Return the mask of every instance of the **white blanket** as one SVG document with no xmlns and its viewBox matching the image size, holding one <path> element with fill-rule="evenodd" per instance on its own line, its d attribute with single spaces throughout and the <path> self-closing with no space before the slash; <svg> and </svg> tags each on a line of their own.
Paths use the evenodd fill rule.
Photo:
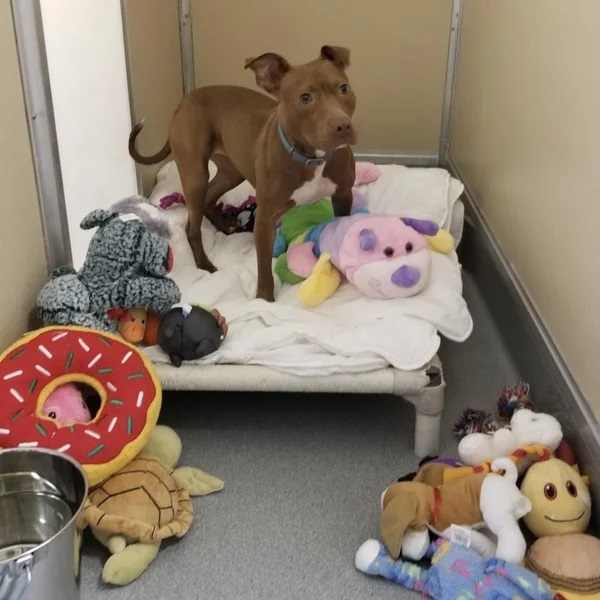
<svg viewBox="0 0 600 600">
<path fill-rule="evenodd" d="M 203 240 L 207 254 L 219 270 L 212 275 L 197 269 L 185 235 L 186 209 L 178 204 L 166 210 L 173 233 L 174 268 L 171 275 L 180 287 L 185 302 L 216 306 L 229 321 L 229 334 L 218 351 L 196 363 L 201 364 L 250 364 L 267 366 L 280 371 L 305 376 L 320 376 L 336 373 L 357 373 L 393 366 L 402 370 L 413 370 L 423 367 L 435 356 L 440 344 L 438 332 L 456 342 L 464 341 L 472 331 L 472 320 L 463 298 L 460 266 L 455 254 L 447 256 L 433 253 L 430 281 L 426 289 L 415 297 L 395 300 L 368 299 L 346 282 L 329 300 L 316 308 L 304 309 L 296 299 L 297 287 L 276 283 L 276 303 L 268 303 L 254 298 L 256 286 L 256 257 L 251 233 L 243 233 L 227 236 L 219 232 L 205 219 L 203 225 Z M 359 188 L 366 197 L 370 211 L 432 220 L 444 227 L 449 228 L 453 206 L 463 190 L 463 185 L 441 169 L 424 169 L 387 165 L 381 167 L 382 174 L 376 182 Z M 171 161 L 161 169 L 150 201 L 156 205 L 163 196 L 182 189 L 175 164 Z M 255 190 L 245 181 L 222 199 L 228 204 L 239 205 Z M 146 350 L 153 362 L 168 362 L 167 356 L 156 346 Z M 211 164 L 211 177 L 216 171 Z"/>
</svg>

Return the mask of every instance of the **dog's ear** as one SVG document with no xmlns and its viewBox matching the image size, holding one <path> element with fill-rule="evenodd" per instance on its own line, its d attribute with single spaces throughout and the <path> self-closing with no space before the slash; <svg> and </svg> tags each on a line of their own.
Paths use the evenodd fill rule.
<svg viewBox="0 0 600 600">
<path fill-rule="evenodd" d="M 325 45 L 321 48 L 320 55 L 321 59 L 332 61 L 339 69 L 345 70 L 350 64 L 350 51 L 348 48 L 336 46 Z"/>
<path fill-rule="evenodd" d="M 401 551 L 403 539 L 407 529 L 415 522 L 418 510 L 419 501 L 415 495 L 411 494 L 398 494 L 385 508 L 380 517 L 380 530 L 384 544 L 389 554 L 395 559 L 399 558 Z"/>
<path fill-rule="evenodd" d="M 279 55 L 274 53 L 267 53 L 255 58 L 250 58 L 246 59 L 244 69 L 250 68 L 254 71 L 257 85 L 269 93 L 275 95 L 278 93 L 281 81 L 285 74 L 291 70 L 291 66 L 286 59 Z"/>
</svg>

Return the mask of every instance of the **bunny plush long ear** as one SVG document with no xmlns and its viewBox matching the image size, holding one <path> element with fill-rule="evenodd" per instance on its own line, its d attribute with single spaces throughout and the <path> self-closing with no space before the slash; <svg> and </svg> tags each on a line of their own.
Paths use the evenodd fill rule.
<svg viewBox="0 0 600 600">
<path fill-rule="evenodd" d="M 395 559 L 399 558 L 401 552 L 402 544 L 406 531 L 416 520 L 419 504 L 417 497 L 411 494 L 398 494 L 385 507 L 380 518 L 380 529 L 383 541 L 389 554 Z"/>
<path fill-rule="evenodd" d="M 96 209 L 89 213 L 82 221 L 80 225 L 81 229 L 87 230 L 103 225 L 107 223 L 119 215 L 117 213 L 109 210 L 100 209 Z"/>
</svg>

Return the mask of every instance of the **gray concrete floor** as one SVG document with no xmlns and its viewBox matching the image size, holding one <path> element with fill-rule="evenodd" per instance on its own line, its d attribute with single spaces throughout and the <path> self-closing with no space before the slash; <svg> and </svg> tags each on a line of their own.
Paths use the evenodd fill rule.
<svg viewBox="0 0 600 600">
<path fill-rule="evenodd" d="M 365 539 L 378 536 L 378 500 L 383 487 L 416 467 L 413 445 L 414 410 L 402 400 L 387 396 L 342 396 L 197 393 L 166 394 L 161 421 L 177 429 L 185 443 L 182 463 L 197 466 L 224 479 L 226 488 L 218 494 L 193 500 L 197 513 L 192 530 L 181 540 L 164 544 L 155 562 L 141 578 L 125 588 L 108 588 L 99 579 L 108 553 L 90 538 L 84 546 L 82 599 L 207 600 L 326 600 L 394 600 L 417 597 L 385 581 L 372 579 L 354 570 L 354 553 Z M 465 275 L 465 294 L 476 325 L 471 338 L 463 344 L 444 343 L 440 352 L 448 385 L 442 429 L 443 454 L 454 456 L 456 445 L 451 433 L 452 423 L 467 405 L 493 411 L 500 388 L 517 381 L 518 375 L 474 283 Z"/>
</svg>

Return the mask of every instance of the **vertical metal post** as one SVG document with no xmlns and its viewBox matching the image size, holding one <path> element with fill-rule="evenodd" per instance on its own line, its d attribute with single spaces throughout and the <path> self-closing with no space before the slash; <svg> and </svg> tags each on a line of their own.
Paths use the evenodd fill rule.
<svg viewBox="0 0 600 600">
<path fill-rule="evenodd" d="M 59 151 L 58 147 L 41 12 L 39 0 L 11 0 L 12 11 L 31 143 L 42 222 L 48 270 L 64 265 L 71 264 L 72 259 Z"/>
<path fill-rule="evenodd" d="M 120 0 L 121 8 L 121 13 L 123 33 L 123 38 L 126 70 L 131 121 L 132 125 L 136 123 L 135 105 L 134 101 L 131 62 L 131 57 L 129 39 L 128 16 L 126 4 L 126 0 Z M 143 189 L 141 167 L 135 162 L 137 189 L 138 194 L 142 194 Z"/>
<path fill-rule="evenodd" d="M 451 115 L 453 98 L 455 75 L 459 46 L 460 27 L 462 14 L 462 0 L 453 0 L 452 7 L 451 26 L 449 42 L 447 68 L 444 95 L 439 155 L 439 160 L 440 166 L 447 166 L 450 140 L 450 135 Z"/>
<path fill-rule="evenodd" d="M 179 0 L 179 14 L 180 36 L 182 66 L 183 82 L 183 87 L 184 95 L 195 89 L 195 70 L 194 59 L 193 36 L 192 17 L 191 0 Z"/>
</svg>

